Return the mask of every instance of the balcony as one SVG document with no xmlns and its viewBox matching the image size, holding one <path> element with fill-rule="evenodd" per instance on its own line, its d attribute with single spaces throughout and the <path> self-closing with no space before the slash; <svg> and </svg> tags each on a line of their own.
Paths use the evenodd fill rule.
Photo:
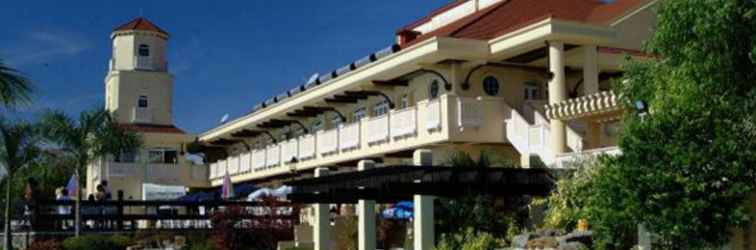
<svg viewBox="0 0 756 250">
<path fill-rule="evenodd" d="M 609 147 L 586 150 L 581 152 L 560 154 L 556 156 L 555 164 L 557 168 L 571 168 L 575 164 L 589 159 L 594 158 L 600 155 L 607 155 L 612 156 L 621 154 L 622 152 L 619 147 L 613 146 L 614 147 Z"/>
<path fill-rule="evenodd" d="M 153 114 L 151 109 L 147 108 L 134 107 L 132 110 L 132 114 L 131 121 L 133 123 L 141 123 L 143 124 L 148 123 L 152 123 L 153 119 Z"/>
<path fill-rule="evenodd" d="M 138 180 L 145 182 L 153 182 L 167 184 L 175 184 L 195 186 L 199 186 L 206 185 L 208 174 L 207 166 L 182 164 L 163 164 L 141 163 L 130 163 L 106 162 L 104 172 L 108 179 L 122 179 L 131 181 Z"/>
<path fill-rule="evenodd" d="M 154 58 L 150 57 L 146 57 L 136 56 L 134 58 L 134 66 L 133 64 L 134 69 L 138 70 L 155 71 L 167 71 L 167 63 L 163 62 L 164 63 L 156 62 Z"/>
<path fill-rule="evenodd" d="M 379 157 L 389 153 L 410 150 L 426 145 L 448 141 L 498 143 L 506 143 L 504 121 L 507 115 L 508 105 L 500 98 L 474 98 L 443 95 L 436 99 L 420 101 L 413 106 L 399 110 L 393 110 L 382 116 L 365 118 L 359 121 L 324 130 L 283 141 L 236 155 L 210 164 L 210 179 L 216 186 L 227 172 L 235 182 L 298 171 L 303 171 L 315 167 L 371 157 Z"/>
</svg>

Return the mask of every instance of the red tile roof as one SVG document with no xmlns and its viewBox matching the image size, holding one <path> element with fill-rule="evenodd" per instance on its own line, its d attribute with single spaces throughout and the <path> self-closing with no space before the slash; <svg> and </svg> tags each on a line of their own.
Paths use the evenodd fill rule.
<svg viewBox="0 0 756 250">
<path fill-rule="evenodd" d="M 169 133 L 186 134 L 183 130 L 172 125 L 166 125 L 144 124 L 119 124 L 119 126 L 127 130 L 144 133 Z"/>
<path fill-rule="evenodd" d="M 410 43 L 403 45 L 405 47 L 432 37 L 448 37 L 489 40 L 533 23 L 549 18 L 595 24 L 607 24 L 617 18 L 622 16 L 639 7 L 648 0 L 615 0 L 611 2 L 596 0 L 504 0 L 498 3 L 476 12 L 444 26 L 420 36 Z M 430 20 L 429 16 L 422 20 Z M 424 23 L 420 22 L 413 25 Z"/>
<path fill-rule="evenodd" d="M 151 22 L 145 18 L 141 17 L 137 17 L 131 21 L 115 28 L 114 31 L 119 31 L 140 30 L 156 32 L 168 35 L 168 33 Z"/>
</svg>

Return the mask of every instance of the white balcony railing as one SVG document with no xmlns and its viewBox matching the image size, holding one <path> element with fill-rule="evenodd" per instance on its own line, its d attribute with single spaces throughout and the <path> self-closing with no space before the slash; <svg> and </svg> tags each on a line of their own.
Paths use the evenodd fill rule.
<svg viewBox="0 0 756 250">
<path fill-rule="evenodd" d="M 155 58 L 150 57 L 136 56 L 134 58 L 134 69 L 140 70 L 159 71 L 167 71 L 167 63 L 160 63 L 155 61 Z"/>
<path fill-rule="evenodd" d="M 228 174 L 233 176 L 234 175 L 238 174 L 239 170 L 239 161 L 240 159 L 238 155 L 236 155 L 231 157 L 230 157 L 228 161 Z"/>
<path fill-rule="evenodd" d="M 242 173 L 247 173 L 251 171 L 252 169 L 252 156 L 251 152 L 245 152 L 241 154 L 240 159 L 240 167 L 239 172 Z"/>
<path fill-rule="evenodd" d="M 143 170 L 137 164 L 131 163 L 125 163 L 109 162 L 107 169 L 107 175 L 110 179 L 110 177 L 123 177 L 134 176 L 138 174 L 138 171 Z"/>
<path fill-rule="evenodd" d="M 302 136 L 299 141 L 300 145 L 299 146 L 299 159 L 302 160 L 306 160 L 315 157 L 316 151 L 316 138 L 314 135 L 308 134 L 309 135 Z"/>
<path fill-rule="evenodd" d="M 281 163 L 281 153 L 280 155 L 281 144 L 270 145 L 266 150 L 266 167 L 270 167 L 269 168 L 277 166 Z"/>
<path fill-rule="evenodd" d="M 339 128 L 339 146 L 341 150 L 349 150 L 359 148 L 360 144 L 360 122 L 355 122 L 350 124 L 345 125 Z"/>
<path fill-rule="evenodd" d="M 146 108 L 134 107 L 132 110 L 132 117 L 131 122 L 136 123 L 151 123 L 153 119 L 152 109 Z"/>
<path fill-rule="evenodd" d="M 259 171 L 265 168 L 266 164 L 266 150 L 264 149 L 259 149 L 252 152 L 252 166 L 254 171 Z"/>
<path fill-rule="evenodd" d="M 298 159 L 299 151 L 299 145 L 298 140 L 296 138 L 283 142 L 281 148 L 282 152 L 281 153 L 282 159 L 284 163 L 288 163 Z"/>
<path fill-rule="evenodd" d="M 148 164 L 146 173 L 147 175 L 145 179 L 148 181 L 153 180 L 164 180 L 177 181 L 179 178 L 181 173 L 181 169 L 178 165 L 174 164 Z"/>
<path fill-rule="evenodd" d="M 382 116 L 375 117 L 367 119 L 367 126 L 366 124 L 367 131 L 370 131 L 367 136 L 367 141 L 369 144 L 373 144 L 387 141 L 389 138 L 389 115 L 384 115 Z"/>
<path fill-rule="evenodd" d="M 478 128 L 482 125 L 483 121 L 483 117 L 482 113 L 483 109 L 481 100 L 472 98 L 468 98 L 460 97 L 457 102 L 458 116 L 458 125 L 461 131 L 467 128 Z"/>
<path fill-rule="evenodd" d="M 430 101 L 426 104 L 426 113 L 427 111 L 426 120 L 426 125 L 425 129 L 430 130 L 437 130 L 441 128 L 441 103 L 439 99 L 435 99 Z"/>
<path fill-rule="evenodd" d="M 317 144 L 318 150 L 321 155 L 325 155 L 337 152 L 338 150 L 338 129 L 332 129 L 324 131 L 320 131 L 317 136 L 318 140 L 317 139 Z"/>
<path fill-rule="evenodd" d="M 416 134 L 417 130 L 417 110 L 414 106 L 406 109 L 396 111 L 392 111 L 390 117 L 390 130 L 392 137 L 396 138 L 399 137 L 403 137 Z"/>
</svg>

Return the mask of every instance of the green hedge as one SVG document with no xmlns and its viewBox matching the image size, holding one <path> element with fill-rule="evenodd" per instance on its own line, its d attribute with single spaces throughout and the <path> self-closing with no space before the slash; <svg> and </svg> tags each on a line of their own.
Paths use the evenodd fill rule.
<svg viewBox="0 0 756 250">
<path fill-rule="evenodd" d="M 65 239 L 63 243 L 64 250 L 123 250 L 132 243 L 129 237 L 117 235 L 113 236 L 95 235 L 87 235 L 85 236 L 73 237 Z"/>
</svg>

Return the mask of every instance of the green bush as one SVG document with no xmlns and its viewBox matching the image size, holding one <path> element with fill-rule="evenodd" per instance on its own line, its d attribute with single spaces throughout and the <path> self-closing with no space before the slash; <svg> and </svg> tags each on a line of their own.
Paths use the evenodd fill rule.
<svg viewBox="0 0 756 250">
<path fill-rule="evenodd" d="M 112 235 L 109 240 L 118 248 L 116 249 L 125 249 L 129 246 L 133 245 L 133 241 L 131 237 L 129 237 L 121 235 Z"/>
<path fill-rule="evenodd" d="M 83 236 L 67 238 L 63 243 L 64 250 L 121 250 L 125 248 L 120 248 L 111 238 L 107 236 L 95 235 L 87 235 Z"/>
<path fill-rule="evenodd" d="M 443 235 L 437 247 L 437 250 L 492 250 L 500 247 L 498 241 L 491 234 L 483 232 L 477 232 L 471 228 L 467 228 L 464 232 L 447 235 Z"/>
</svg>

